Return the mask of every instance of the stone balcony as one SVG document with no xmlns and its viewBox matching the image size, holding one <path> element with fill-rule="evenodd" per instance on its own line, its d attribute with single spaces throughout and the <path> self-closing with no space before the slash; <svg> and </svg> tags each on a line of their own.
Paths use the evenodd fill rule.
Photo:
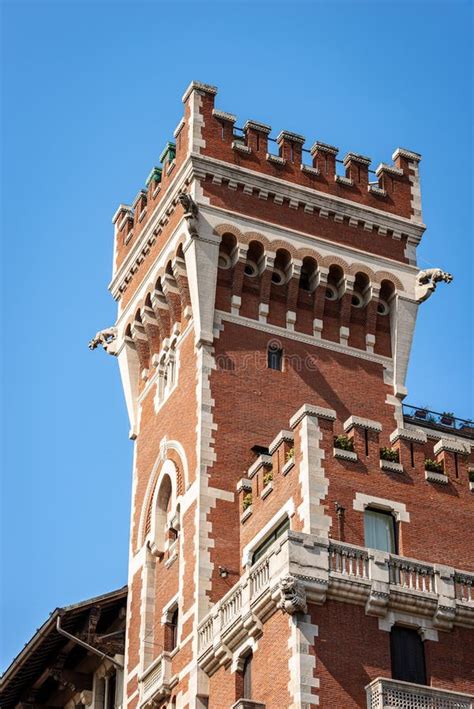
<svg viewBox="0 0 474 709">
<path fill-rule="evenodd" d="M 151 709 L 158 702 L 169 695 L 173 684 L 173 679 L 171 676 L 171 659 L 169 653 L 164 652 L 149 665 L 149 666 L 141 675 L 139 679 L 140 700 L 139 705 L 142 709 Z"/>
<path fill-rule="evenodd" d="M 241 578 L 211 610 L 198 627 L 198 653 L 200 666 L 211 675 L 219 666 L 229 663 L 234 650 L 247 635 L 258 637 L 263 631 L 263 623 L 279 606 L 292 613 L 304 608 L 307 602 L 322 604 L 328 598 L 364 605 L 367 614 L 384 617 L 391 608 L 420 617 L 420 625 L 449 631 L 455 625 L 474 627 L 474 574 L 439 565 L 295 532 L 287 531 L 259 562 L 245 572 Z M 297 589 L 301 607 L 286 606 L 281 580 L 289 577 Z"/>
<path fill-rule="evenodd" d="M 391 679 L 377 678 L 366 687 L 367 701 L 367 709 L 473 709 L 473 696 L 465 694 Z"/>
</svg>

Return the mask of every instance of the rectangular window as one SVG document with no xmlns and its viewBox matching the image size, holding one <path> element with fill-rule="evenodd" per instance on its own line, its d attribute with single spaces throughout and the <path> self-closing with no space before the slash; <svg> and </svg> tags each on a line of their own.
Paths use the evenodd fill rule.
<svg viewBox="0 0 474 709">
<path fill-rule="evenodd" d="M 395 521 L 391 513 L 380 510 L 370 509 L 365 509 L 364 520 L 365 546 L 371 548 L 392 553 L 398 553 L 397 546 L 397 539 Z"/>
<path fill-rule="evenodd" d="M 255 550 L 252 557 L 252 564 L 262 557 L 271 546 L 275 540 L 287 530 L 290 528 L 290 522 L 287 516 L 265 539 Z"/>
<path fill-rule="evenodd" d="M 282 369 L 283 350 L 277 347 L 273 346 L 269 346 L 268 349 L 267 358 L 268 368 L 274 370 L 281 371 Z"/>
<path fill-rule="evenodd" d="M 393 679 L 424 685 L 426 684 L 426 674 L 424 644 L 420 635 L 415 629 L 395 626 L 391 629 L 390 639 L 392 674 Z"/>
</svg>

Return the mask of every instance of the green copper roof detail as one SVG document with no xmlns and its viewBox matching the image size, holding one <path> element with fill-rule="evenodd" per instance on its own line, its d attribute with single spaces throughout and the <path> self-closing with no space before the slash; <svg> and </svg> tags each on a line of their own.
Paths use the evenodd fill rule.
<svg viewBox="0 0 474 709">
<path fill-rule="evenodd" d="M 171 142 L 167 142 L 164 149 L 161 154 L 159 159 L 162 164 L 166 161 L 171 162 L 175 159 L 176 149 L 176 144 Z"/>
<path fill-rule="evenodd" d="M 146 182 L 146 184 L 147 188 L 152 180 L 159 183 L 161 180 L 162 173 L 162 169 L 156 166 L 154 166 L 148 176 Z"/>
</svg>

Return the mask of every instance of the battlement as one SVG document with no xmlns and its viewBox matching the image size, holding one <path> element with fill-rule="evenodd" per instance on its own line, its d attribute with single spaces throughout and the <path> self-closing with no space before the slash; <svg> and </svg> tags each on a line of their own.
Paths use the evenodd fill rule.
<svg viewBox="0 0 474 709">
<path fill-rule="evenodd" d="M 230 199 L 223 194 L 224 188 L 232 190 L 231 198 L 234 210 L 249 214 L 259 214 L 263 200 L 272 201 L 272 217 L 284 225 L 296 225 L 301 231 L 329 233 L 327 238 L 348 240 L 344 233 L 347 227 L 360 230 L 361 248 L 378 252 L 398 260 L 411 262 L 405 251 L 406 235 L 415 235 L 415 244 L 423 232 L 418 166 L 421 157 L 418 153 L 399 147 L 392 154 L 392 163 L 380 162 L 374 171 L 371 158 L 352 150 L 339 158 L 339 148 L 317 139 L 307 146 L 305 135 L 283 129 L 273 138 L 271 126 L 248 118 L 239 128 L 236 115 L 215 107 L 217 87 L 193 81 L 183 95 L 184 114 L 173 134 L 174 141 L 167 141 L 159 157 L 159 165 L 153 166 L 132 207 L 120 208 L 114 217 L 116 246 L 115 273 L 144 232 L 150 244 L 158 238 L 172 219 L 177 200 L 174 188 L 183 189 L 194 178 L 200 180 L 206 197 L 213 203 L 219 204 Z M 338 234 L 334 235 L 328 225 L 321 225 L 318 220 L 330 218 L 339 223 Z M 328 199 L 327 206 L 315 209 L 310 202 L 311 196 Z M 378 233 L 402 242 L 392 246 L 375 238 Z M 290 186 L 299 192 L 293 197 L 287 192 Z M 351 203 L 358 216 L 348 215 Z M 280 197 L 278 193 L 278 183 L 285 189 Z M 384 216 L 394 222 L 387 228 Z M 372 241 L 367 239 L 367 231 L 371 231 Z M 233 174 L 221 174 L 225 168 Z M 258 179 L 268 182 L 265 187 Z"/>
</svg>

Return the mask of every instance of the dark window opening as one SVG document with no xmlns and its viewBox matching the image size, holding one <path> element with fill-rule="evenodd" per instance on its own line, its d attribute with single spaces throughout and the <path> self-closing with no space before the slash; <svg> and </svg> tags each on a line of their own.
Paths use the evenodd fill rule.
<svg viewBox="0 0 474 709">
<path fill-rule="evenodd" d="M 177 647 L 178 641 L 178 619 L 179 621 L 178 609 L 175 609 L 168 624 L 169 628 L 169 651 L 171 652 Z"/>
<path fill-rule="evenodd" d="M 245 659 L 243 668 L 242 672 L 243 676 L 243 699 L 252 699 L 252 685 L 251 670 L 252 654 L 249 654 Z"/>
<path fill-rule="evenodd" d="M 255 550 L 252 556 L 252 565 L 261 558 L 276 540 L 280 536 L 287 530 L 290 528 L 290 522 L 287 516 L 264 540 Z"/>
<path fill-rule="evenodd" d="M 390 639 L 392 674 L 392 678 L 397 680 L 409 682 L 417 684 L 426 685 L 426 671 L 424 645 L 422 638 L 415 629 L 396 626 L 391 629 Z"/>
<path fill-rule="evenodd" d="M 106 681 L 106 694 L 105 709 L 114 709 L 115 705 L 116 685 L 116 676 L 114 672 Z"/>
<path fill-rule="evenodd" d="M 364 515 L 365 546 L 370 548 L 397 554 L 398 552 L 398 542 L 397 527 L 393 513 L 378 509 L 366 508 Z"/>
<path fill-rule="evenodd" d="M 268 348 L 267 358 L 268 364 L 268 368 L 273 370 L 282 371 L 283 350 L 276 346 L 270 345 Z"/>
<path fill-rule="evenodd" d="M 302 270 L 300 275 L 299 286 L 302 290 L 309 291 L 310 291 L 310 275 L 308 271 Z"/>
</svg>

